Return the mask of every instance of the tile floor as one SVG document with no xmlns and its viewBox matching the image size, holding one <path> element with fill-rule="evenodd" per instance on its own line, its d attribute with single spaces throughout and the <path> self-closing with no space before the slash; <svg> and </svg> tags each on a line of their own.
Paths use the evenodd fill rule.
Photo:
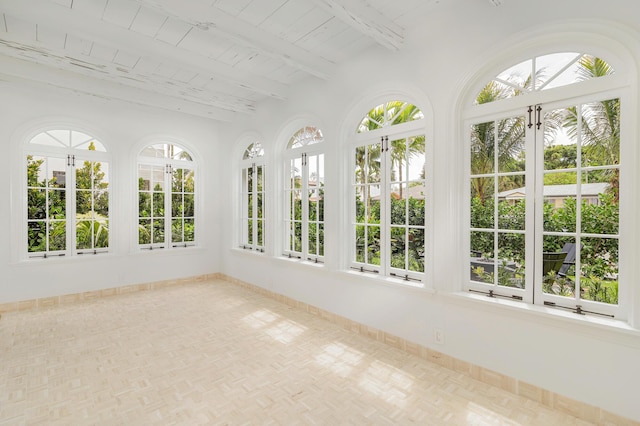
<svg viewBox="0 0 640 426">
<path fill-rule="evenodd" d="M 0 425 L 52 424 L 85 425 L 246 425 L 587 425 L 591 424 L 443 367 L 379 341 L 349 331 L 323 319 L 221 279 L 204 281 L 32 310 L 4 313 L 0 321 Z"/>
</svg>

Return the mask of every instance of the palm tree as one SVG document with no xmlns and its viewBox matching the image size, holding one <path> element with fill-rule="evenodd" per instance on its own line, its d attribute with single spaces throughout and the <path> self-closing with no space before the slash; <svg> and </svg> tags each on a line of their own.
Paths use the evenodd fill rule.
<svg viewBox="0 0 640 426">
<path fill-rule="evenodd" d="M 583 105 L 581 109 L 581 125 L 580 129 L 585 153 L 594 165 L 618 165 L 620 158 L 620 100 L 616 98 Z M 578 61 L 577 80 L 581 81 L 611 75 L 615 72 L 608 63 L 599 58 L 585 55 Z M 574 139 L 578 133 L 578 113 L 576 107 L 570 107 L 565 117 L 564 126 L 568 135 Z M 610 182 L 610 191 L 614 193 L 614 200 L 618 202 L 619 176 L 619 169 L 613 168 L 605 172 Z"/>
<path fill-rule="evenodd" d="M 519 156 L 522 150 L 526 128 L 524 117 L 514 117 L 501 120 L 479 123 L 472 126 L 471 141 L 471 175 L 477 175 L 488 174 L 494 172 L 494 163 L 495 155 L 498 154 L 498 164 L 500 169 L 514 171 L 522 168 L 522 160 Z M 492 81 L 481 90 L 476 99 L 478 104 L 491 102 L 511 97 L 517 94 L 517 89 Z M 474 196 L 483 201 L 487 199 L 492 192 L 491 178 L 477 178 L 472 180 L 472 189 Z M 531 78 L 527 78 L 525 85 L 530 84 Z M 502 185 L 514 185 L 514 182 Z M 505 187 L 499 189 L 504 190 L 511 188 Z M 498 139 L 496 148 L 496 132 Z"/>
</svg>

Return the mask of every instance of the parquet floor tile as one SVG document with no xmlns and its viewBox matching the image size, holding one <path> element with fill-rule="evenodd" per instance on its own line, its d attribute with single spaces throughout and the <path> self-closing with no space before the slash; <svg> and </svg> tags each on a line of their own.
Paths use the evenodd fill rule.
<svg viewBox="0 0 640 426">
<path fill-rule="evenodd" d="M 0 321 L 0 425 L 465 425 L 586 425 L 590 424 L 519 396 L 488 385 L 378 341 L 353 333 L 325 320 L 223 280 L 180 285 L 27 311 L 5 313 Z"/>
</svg>

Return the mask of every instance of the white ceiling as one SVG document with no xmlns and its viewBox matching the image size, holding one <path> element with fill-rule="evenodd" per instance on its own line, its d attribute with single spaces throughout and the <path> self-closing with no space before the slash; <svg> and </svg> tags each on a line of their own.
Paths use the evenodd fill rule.
<svg viewBox="0 0 640 426">
<path fill-rule="evenodd" d="M 421 23 L 419 18 L 448 0 L 22 0 L 0 0 L 0 79 L 33 81 L 89 94 L 229 121 L 238 113 L 252 113 L 258 101 L 268 98 L 285 100 L 289 87 L 307 78 L 329 79 L 340 65 L 372 46 L 393 50 L 402 50 L 406 30 Z"/>
</svg>

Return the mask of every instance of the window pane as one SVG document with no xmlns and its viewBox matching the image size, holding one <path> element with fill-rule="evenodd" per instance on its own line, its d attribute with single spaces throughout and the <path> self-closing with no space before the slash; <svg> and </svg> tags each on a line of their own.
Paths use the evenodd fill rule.
<svg viewBox="0 0 640 426">
<path fill-rule="evenodd" d="M 582 238 L 583 246 L 580 255 L 581 264 L 580 273 L 581 299 L 596 301 L 610 304 L 618 304 L 618 276 L 619 272 L 618 251 L 618 240 L 611 238 Z"/>
<path fill-rule="evenodd" d="M 368 263 L 375 265 L 380 265 L 380 253 L 381 249 L 380 244 L 380 227 L 376 226 L 369 226 L 367 230 L 367 247 Z"/>
<path fill-rule="evenodd" d="M 109 245 L 109 237 L 108 220 L 100 219 L 95 222 L 94 227 L 94 248 L 107 248 Z"/>
<path fill-rule="evenodd" d="M 105 217 L 105 218 L 109 216 L 109 193 L 107 190 L 95 192 L 94 207 L 95 214 Z"/>
<path fill-rule="evenodd" d="M 194 217 L 195 215 L 194 205 L 195 201 L 195 195 L 193 194 L 186 194 L 183 196 L 184 204 L 184 216 L 187 217 Z"/>
<path fill-rule="evenodd" d="M 81 220 L 76 222 L 76 249 L 80 250 L 83 249 L 91 249 L 95 246 L 93 245 L 94 231 L 94 225 L 92 220 Z"/>
<path fill-rule="evenodd" d="M 576 284 L 575 271 L 575 266 L 578 253 L 575 238 L 567 236 L 558 236 L 544 235 L 543 240 L 542 267 L 542 276 L 536 280 L 537 283 L 542 282 L 543 293 L 568 297 L 574 297 Z"/>
<path fill-rule="evenodd" d="M 153 195 L 153 216 L 156 217 L 163 217 L 164 215 L 164 200 L 165 194 L 161 192 L 154 192 Z"/>
<path fill-rule="evenodd" d="M 470 158 L 471 164 L 471 175 L 479 175 L 493 173 L 495 168 L 494 162 L 495 158 L 495 123 L 492 121 L 490 122 L 476 124 L 471 126 L 471 154 Z"/>
<path fill-rule="evenodd" d="M 66 221 L 51 221 L 49 224 L 49 251 L 61 251 L 66 249 Z"/>
<path fill-rule="evenodd" d="M 409 250 L 408 255 L 408 266 L 410 271 L 420 272 L 424 272 L 425 250 L 425 233 L 424 229 L 411 228 L 413 229 L 409 229 L 408 240 L 408 246 Z"/>
<path fill-rule="evenodd" d="M 620 163 L 620 99 L 611 99 L 582 105 L 581 111 L 582 125 L 582 137 L 581 141 L 582 147 L 582 166 L 593 166 L 616 165 Z"/>
<path fill-rule="evenodd" d="M 411 225 L 421 226 L 425 226 L 425 200 L 422 198 L 415 198 L 411 197 L 408 201 L 408 209 L 409 217 L 408 224 Z"/>
<path fill-rule="evenodd" d="M 406 186 L 399 184 L 391 184 L 391 191 L 389 197 L 390 208 L 391 214 L 390 218 L 391 224 L 406 224 L 406 214 L 407 204 L 406 199 L 402 198 L 403 195 L 399 194 L 406 194 Z M 403 187 L 405 188 L 403 192 Z"/>
<path fill-rule="evenodd" d="M 497 261 L 498 273 L 498 284 L 502 286 L 521 288 L 525 288 L 525 283 L 524 279 L 525 275 L 525 235 L 516 233 L 506 233 L 500 232 L 498 235 L 498 257 Z"/>
<path fill-rule="evenodd" d="M 494 250 L 494 232 L 474 231 L 470 232 L 471 240 L 471 245 L 470 245 L 472 257 L 477 257 L 492 258 Z"/>
<path fill-rule="evenodd" d="M 66 180 L 66 166 L 67 160 L 60 158 L 48 157 L 46 163 L 47 161 L 47 172 L 48 186 L 52 188 L 65 188 L 67 183 Z"/>
<path fill-rule="evenodd" d="M 27 237 L 28 247 L 28 252 L 39 252 L 46 251 L 46 237 L 47 227 L 45 221 L 39 221 L 31 222 L 31 221 L 27 223 L 27 229 L 28 233 Z"/>
<path fill-rule="evenodd" d="M 406 269 L 406 228 L 402 227 L 391 227 L 391 239 L 390 243 L 391 249 L 391 267 L 403 269 Z"/>
<path fill-rule="evenodd" d="M 164 233 L 165 233 L 164 229 L 165 223 L 164 219 L 154 219 L 153 222 L 153 243 L 164 243 L 165 241 Z"/>
<path fill-rule="evenodd" d="M 262 247 L 264 243 L 264 222 L 262 219 L 258 219 L 260 220 L 257 220 L 257 229 L 258 233 L 257 240 L 257 246 Z"/>
<path fill-rule="evenodd" d="M 47 192 L 49 208 L 49 219 L 62 219 L 66 217 L 66 205 L 65 190 L 49 190 Z"/>
<path fill-rule="evenodd" d="M 297 252 L 301 252 L 302 250 L 302 224 L 299 222 L 295 222 L 294 225 L 294 243 L 293 250 Z"/>
<path fill-rule="evenodd" d="M 525 152 L 524 148 L 525 124 L 525 118 L 522 116 L 518 116 L 497 121 L 498 144 L 497 149 L 499 172 L 505 172 L 522 171 L 525 167 Z M 488 146 L 483 149 L 489 149 Z M 474 152 L 472 147 L 472 153 Z"/>
<path fill-rule="evenodd" d="M 175 193 L 171 195 L 172 203 L 172 217 L 179 217 L 183 215 L 184 214 L 184 210 L 183 195 L 181 194 L 175 194 Z"/>
<path fill-rule="evenodd" d="M 184 219 L 183 224 L 184 222 L 184 241 L 187 242 L 191 242 L 195 241 L 195 219 L 191 218 L 187 218 L 189 219 Z"/>
<path fill-rule="evenodd" d="M 498 228 L 508 230 L 525 230 L 525 197 L 524 176 L 519 175 L 517 176 L 503 176 L 499 177 L 499 185 L 504 188 L 523 185 L 517 188 L 500 192 L 498 196 L 499 201 L 498 208 Z M 515 178 L 518 182 L 514 182 Z"/>
<path fill-rule="evenodd" d="M 581 225 L 583 233 L 617 235 L 619 232 L 619 204 L 617 198 L 618 194 L 612 186 L 611 179 L 615 179 L 617 182 L 617 177 L 611 175 L 617 175 L 617 169 L 611 169 L 609 170 L 599 170 L 588 174 L 590 183 L 581 184 L 580 189 L 582 199 L 581 212 Z M 599 180 L 604 182 L 597 182 Z"/>
<path fill-rule="evenodd" d="M 145 192 L 139 192 L 139 217 L 151 217 L 151 193 Z"/>
<path fill-rule="evenodd" d="M 576 232 L 577 208 L 576 199 L 578 190 L 577 183 L 577 174 L 573 173 L 551 173 L 545 174 L 545 184 L 543 188 L 544 203 L 543 208 L 543 213 L 544 219 L 543 226 L 545 231 L 556 232 Z M 558 184 L 547 184 L 547 181 L 560 181 L 566 183 Z"/>
<path fill-rule="evenodd" d="M 494 191 L 494 178 L 473 178 L 471 181 L 471 212 L 470 216 L 472 228 L 485 228 L 490 229 L 494 228 L 494 210 L 495 206 Z"/>
<path fill-rule="evenodd" d="M 46 219 L 46 206 L 47 202 L 46 197 L 46 190 L 42 189 L 28 189 L 28 219 Z"/>
<path fill-rule="evenodd" d="M 366 244 L 365 227 L 364 225 L 356 225 L 355 230 L 356 235 L 355 242 L 355 246 L 356 254 L 355 258 L 356 262 L 360 262 L 365 263 L 365 248 Z"/>
<path fill-rule="evenodd" d="M 172 222 L 171 231 L 172 235 L 171 236 L 171 241 L 175 243 L 176 242 L 183 242 L 183 220 L 181 219 L 172 219 L 171 224 Z"/>
<path fill-rule="evenodd" d="M 324 256 L 324 225 L 319 223 L 318 228 L 318 249 L 317 254 L 320 256 Z"/>
<path fill-rule="evenodd" d="M 139 219 L 138 235 L 139 239 L 139 244 L 147 244 L 151 243 L 151 236 L 152 232 L 151 223 L 151 219 Z"/>
</svg>

